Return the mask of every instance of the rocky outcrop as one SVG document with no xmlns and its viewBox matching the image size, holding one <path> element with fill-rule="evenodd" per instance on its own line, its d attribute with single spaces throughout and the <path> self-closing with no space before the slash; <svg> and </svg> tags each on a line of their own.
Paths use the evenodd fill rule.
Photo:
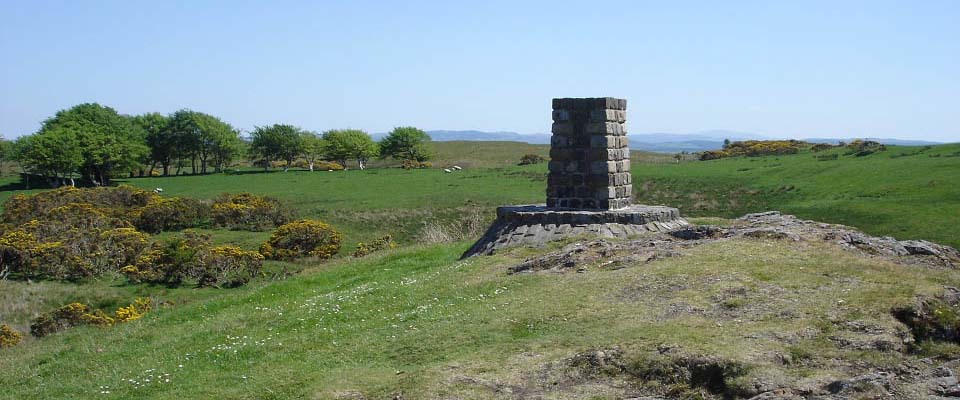
<svg viewBox="0 0 960 400">
<path fill-rule="evenodd" d="M 463 258 L 475 255 L 489 255 L 505 248 L 519 245 L 540 246 L 548 242 L 573 237 L 628 238 L 670 231 L 689 225 L 681 218 L 678 209 L 669 207 L 636 205 L 617 210 L 598 211 L 584 210 L 557 210 L 548 208 L 542 205 L 528 205 L 526 206 L 506 206 L 497 208 L 497 218 L 481 239 L 463 254 Z"/>
</svg>

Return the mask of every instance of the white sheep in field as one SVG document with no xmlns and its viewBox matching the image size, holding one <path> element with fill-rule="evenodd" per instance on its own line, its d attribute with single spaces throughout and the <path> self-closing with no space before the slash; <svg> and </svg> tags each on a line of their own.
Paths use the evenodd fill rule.
<svg viewBox="0 0 960 400">
<path fill-rule="evenodd" d="M 462 170 L 462 167 L 461 167 L 457 165 L 456 165 L 452 167 L 452 169 L 457 170 Z"/>
<path fill-rule="evenodd" d="M 450 173 L 453 171 L 450 169 L 444 169 L 443 171 L 446 173 Z"/>
</svg>

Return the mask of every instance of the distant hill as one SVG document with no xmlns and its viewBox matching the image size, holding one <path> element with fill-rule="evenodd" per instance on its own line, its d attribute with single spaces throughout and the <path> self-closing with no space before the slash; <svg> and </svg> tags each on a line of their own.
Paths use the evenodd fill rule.
<svg viewBox="0 0 960 400">
<path fill-rule="evenodd" d="M 764 139 L 761 135 L 742 132 L 719 130 L 712 130 L 688 134 L 660 133 L 651 133 L 629 134 L 630 144 L 631 149 L 658 152 L 668 152 L 672 153 L 685 151 L 692 152 L 721 148 L 724 139 L 739 140 Z M 549 144 L 551 135 L 543 133 L 527 134 L 506 131 L 496 132 L 488 132 L 473 130 L 433 130 L 425 132 L 435 141 L 441 142 L 448 141 L 508 141 L 535 144 Z M 376 133 L 372 135 L 375 140 L 379 140 L 387 135 L 386 133 Z"/>
<path fill-rule="evenodd" d="M 628 135 L 631 149 L 645 151 L 674 153 L 686 151 L 691 152 L 720 149 L 727 138 L 732 141 L 773 139 L 762 135 L 746 132 L 723 130 L 708 130 L 699 132 L 683 134 L 671 133 L 640 133 Z M 525 134 L 507 131 L 491 132 L 472 130 L 432 130 L 425 132 L 435 141 L 441 142 L 452 141 L 507 141 L 534 144 L 549 144 L 551 135 L 544 133 Z M 867 138 L 884 144 L 893 145 L 917 146 L 943 144 L 937 142 L 888 138 Z M 849 142 L 854 139 L 811 138 L 801 139 L 813 143 L 828 143 L 835 144 L 841 141 Z M 376 133 L 371 135 L 376 141 L 386 137 L 387 133 Z"/>
<path fill-rule="evenodd" d="M 860 138 L 867 140 L 876 141 L 888 145 L 916 146 L 933 145 L 944 144 L 941 142 L 936 142 L 917 140 L 908 140 L 888 138 Z M 823 138 L 808 138 L 802 140 L 812 143 L 822 143 L 837 144 L 840 140 L 848 143 L 855 138 L 847 139 Z"/>
</svg>

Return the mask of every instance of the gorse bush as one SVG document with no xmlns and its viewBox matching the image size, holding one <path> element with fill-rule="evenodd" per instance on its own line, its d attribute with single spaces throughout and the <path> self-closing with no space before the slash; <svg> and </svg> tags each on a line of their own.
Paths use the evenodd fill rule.
<svg viewBox="0 0 960 400">
<path fill-rule="evenodd" d="M 418 161 L 414 159 L 406 159 L 401 163 L 401 168 L 406 169 L 421 169 L 432 168 L 432 163 L 428 161 Z"/>
<path fill-rule="evenodd" d="M 3 208 L 3 221 L 12 224 L 18 224 L 37 219 L 43 219 L 47 213 L 56 208 L 72 204 L 87 204 L 110 216 L 123 219 L 128 211 L 133 208 L 146 206 L 151 199 L 157 194 L 128 186 L 87 188 L 81 189 L 67 186 L 30 195 L 15 195 L 6 201 Z"/>
<path fill-rule="evenodd" d="M 156 195 L 143 207 L 137 210 L 135 222 L 137 228 L 145 232 L 156 233 L 163 231 L 172 231 L 201 226 L 210 217 L 211 207 L 207 204 L 195 199 L 182 197 L 164 198 Z"/>
<path fill-rule="evenodd" d="M 326 161 L 317 161 L 314 165 L 314 170 L 327 171 L 339 171 L 344 170 L 344 167 L 340 164 L 336 162 Z"/>
<path fill-rule="evenodd" d="M 391 235 L 388 234 L 380 237 L 368 243 L 358 243 L 355 250 L 352 255 L 354 257 L 362 257 L 381 250 L 396 248 L 396 244 L 393 240 Z"/>
<path fill-rule="evenodd" d="M 0 268 L 12 276 L 23 278 L 42 278 L 62 280 L 70 280 L 99 275 L 116 270 L 130 260 L 146 247 L 148 237 L 129 226 L 122 220 L 108 217 L 88 204 L 69 204 L 52 210 L 49 214 L 51 220 L 42 221 L 32 220 L 15 229 L 9 230 L 0 235 Z"/>
<path fill-rule="evenodd" d="M 748 156 L 752 157 L 756 156 L 794 154 L 798 153 L 800 149 L 806 148 L 811 145 L 806 142 L 795 140 L 749 140 L 747 141 L 738 141 L 724 144 L 723 150 L 714 150 L 701 152 L 699 158 L 702 161 L 712 160 L 726 157 L 743 156 Z"/>
<path fill-rule="evenodd" d="M 876 152 L 885 151 L 887 146 L 875 141 L 857 139 L 846 145 L 847 150 L 846 154 L 860 157 L 872 154 Z"/>
<path fill-rule="evenodd" d="M 547 160 L 543 157 L 536 154 L 526 154 L 522 156 L 518 165 L 523 165 L 538 164 Z"/>
<path fill-rule="evenodd" d="M 256 252 L 246 251 L 234 246 L 225 246 L 211 247 L 209 236 L 187 231 L 178 237 L 174 237 L 162 242 L 155 243 L 138 257 L 135 264 L 125 266 L 119 270 L 131 283 L 148 282 L 176 286 L 192 280 L 199 286 L 224 287 L 235 287 L 245 284 L 259 273 L 262 267 L 263 256 Z"/>
<path fill-rule="evenodd" d="M 70 303 L 51 312 L 42 314 L 34 319 L 30 327 L 30 334 L 39 338 L 76 326 L 85 325 L 93 325 L 106 327 L 119 323 L 129 322 L 139 319 L 152 308 L 150 298 L 137 298 L 130 305 L 119 307 L 112 316 L 99 309 L 93 309 L 82 303 Z"/>
<path fill-rule="evenodd" d="M 0 327 L 0 348 L 16 346 L 22 339 L 22 335 L 5 324 L 1 324 Z"/>
<path fill-rule="evenodd" d="M 294 215 L 293 211 L 284 206 L 276 199 L 258 196 L 246 193 L 229 194 L 225 193 L 217 197 L 212 206 L 211 216 L 214 226 L 237 230 L 263 231 L 283 224 L 293 219 Z"/>
<path fill-rule="evenodd" d="M 327 259 L 339 252 L 341 241 L 341 234 L 324 222 L 313 220 L 301 220 L 282 225 L 272 234 L 268 241 L 261 246 L 260 252 L 264 257 L 277 260 L 290 260 L 303 257 L 315 257 L 321 259 Z"/>
<path fill-rule="evenodd" d="M 208 256 L 200 263 L 201 269 L 196 272 L 199 286 L 234 287 L 245 284 L 255 277 L 261 270 L 264 257 L 257 252 L 243 250 L 235 246 L 226 245 L 210 248 Z"/>
</svg>

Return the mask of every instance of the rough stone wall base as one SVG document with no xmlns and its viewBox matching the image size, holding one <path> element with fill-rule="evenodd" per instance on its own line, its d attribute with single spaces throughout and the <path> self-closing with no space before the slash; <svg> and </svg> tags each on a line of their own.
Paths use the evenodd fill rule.
<svg viewBox="0 0 960 400">
<path fill-rule="evenodd" d="M 481 239 L 463 254 L 462 259 L 475 255 L 490 255 L 500 249 L 517 245 L 540 246 L 548 242 L 570 237 L 584 235 L 624 238 L 652 233 L 671 231 L 689 225 L 681 218 L 678 209 L 669 207 L 636 205 L 617 210 L 593 211 L 558 210 L 548 208 L 544 205 L 498 206 L 497 218 Z"/>
</svg>

